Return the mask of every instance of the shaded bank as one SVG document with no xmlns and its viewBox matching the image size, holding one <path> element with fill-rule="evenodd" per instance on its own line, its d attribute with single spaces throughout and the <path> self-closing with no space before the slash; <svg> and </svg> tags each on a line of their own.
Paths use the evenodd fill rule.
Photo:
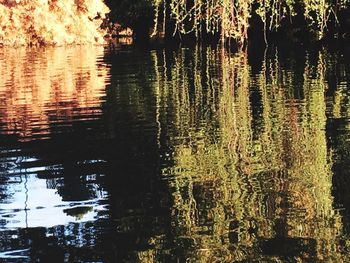
<svg viewBox="0 0 350 263">
<path fill-rule="evenodd" d="M 109 28 L 114 28 L 116 21 L 121 28 L 131 27 L 134 32 L 133 36 L 136 41 L 143 43 L 147 42 L 150 37 L 155 40 L 205 42 L 219 42 L 244 47 L 248 41 L 271 42 L 275 40 L 287 38 L 288 41 L 305 42 L 321 41 L 329 39 L 350 39 L 348 29 L 350 25 L 349 7 L 350 3 L 346 0 L 335 1 L 331 0 L 267 0 L 263 1 L 253 0 L 226 1 L 222 0 L 205 1 L 199 0 L 137 0 L 131 1 L 123 0 L 119 1 L 105 0 L 94 1 L 90 0 L 76 1 L 13 1 L 1 0 L 0 5 L 0 45 L 56 45 L 79 44 L 101 44 Z"/>
<path fill-rule="evenodd" d="M 110 0 L 104 0 L 111 10 L 109 14 L 109 18 L 112 23 L 120 23 L 122 27 L 129 27 L 133 29 L 134 39 L 140 42 L 146 42 L 149 40 L 150 32 L 153 23 L 154 9 L 151 1 L 143 1 L 145 0 L 138 1 L 134 1 L 122 0 L 118 1 Z"/>
<path fill-rule="evenodd" d="M 189 39 L 205 42 L 216 42 L 220 40 L 243 47 L 249 40 L 265 42 L 286 38 L 290 41 L 303 42 L 310 42 L 328 39 L 349 39 L 348 30 L 350 25 L 349 2 L 345 0 L 337 1 L 311 1 L 307 0 L 285 1 L 270 0 L 266 1 L 223 1 L 219 0 L 211 1 L 202 1 L 196 0 L 192 1 L 162 0 L 147 1 L 143 0 L 135 1 L 121 1 L 116 2 L 107 0 L 107 3 L 112 10 L 111 15 L 112 20 L 120 21 L 123 25 L 133 27 L 136 33 L 136 37 L 143 41 L 147 40 L 153 31 L 152 37 L 157 39 L 164 38 L 169 41 Z"/>
</svg>

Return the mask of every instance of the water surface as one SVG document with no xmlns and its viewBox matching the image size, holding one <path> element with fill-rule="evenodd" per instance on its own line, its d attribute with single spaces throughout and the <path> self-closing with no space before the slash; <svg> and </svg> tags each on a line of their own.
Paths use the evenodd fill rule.
<svg viewBox="0 0 350 263">
<path fill-rule="evenodd" d="M 143 50 L 135 47 L 98 47 L 81 46 L 65 48 L 0 49 L 0 259 L 10 262 L 251 262 L 348 261 L 350 210 L 348 187 L 350 125 L 349 98 L 350 78 L 349 49 L 329 50 L 325 49 L 309 51 L 271 48 L 265 52 L 244 52 L 232 53 L 219 49 L 199 47 L 193 48 Z"/>
</svg>

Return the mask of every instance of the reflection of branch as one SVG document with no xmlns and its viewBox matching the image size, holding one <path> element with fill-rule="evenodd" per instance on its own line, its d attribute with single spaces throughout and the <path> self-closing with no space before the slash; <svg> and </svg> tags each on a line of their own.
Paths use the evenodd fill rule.
<svg viewBox="0 0 350 263">
<path fill-rule="evenodd" d="M 25 218 L 26 228 L 28 228 L 28 189 L 27 184 L 28 180 L 27 176 L 29 175 L 25 174 L 25 180 L 24 184 L 25 192 L 25 196 L 26 196 L 24 205 L 25 205 L 24 209 L 25 213 Z"/>
<path fill-rule="evenodd" d="M 339 222 L 340 218 L 333 210 L 332 205 L 330 164 L 327 158 L 327 144 L 325 136 L 325 93 L 326 88 L 324 67 L 327 65 L 320 59 L 317 67 L 313 67 L 308 59 L 304 71 L 303 95 L 307 99 L 300 103 L 290 91 L 296 87 L 296 81 L 303 78 L 292 70 L 284 68 L 278 53 L 273 58 L 268 58 L 266 49 L 262 69 L 252 80 L 252 71 L 248 63 L 247 54 L 242 52 L 232 55 L 220 50 L 214 52 L 210 49 L 206 50 L 205 64 L 201 58 L 201 50 L 197 49 L 191 57 L 184 51 L 174 58 L 174 64 L 168 64 L 168 70 L 173 73 L 169 82 L 160 87 L 159 97 L 163 107 L 171 110 L 171 114 L 160 112 L 162 123 L 170 123 L 170 118 L 176 138 L 170 136 L 170 144 L 173 148 L 172 163 L 165 172 L 169 175 L 169 187 L 173 195 L 172 222 L 176 226 L 175 237 L 193 239 L 196 244 L 196 252 L 206 251 L 206 256 L 213 258 L 218 254 L 226 254 L 233 261 L 249 261 L 251 255 L 245 251 L 253 251 L 259 242 L 259 238 L 272 239 L 278 234 L 277 224 L 285 230 L 279 233 L 291 239 L 297 239 L 301 236 L 317 240 L 317 253 L 326 249 L 335 241 L 335 232 L 339 230 L 341 224 L 331 225 L 332 220 Z M 261 96 L 256 105 L 250 98 L 251 88 L 257 85 Z M 252 114 L 257 107 L 261 110 L 261 114 Z M 190 249 L 183 252 L 193 256 L 193 251 Z M 232 245 L 237 253 L 227 248 Z M 230 239 L 231 243 L 225 241 L 225 237 Z M 162 75 L 160 70 L 159 76 L 162 82 Z M 172 88 L 171 92 L 164 91 Z"/>
</svg>

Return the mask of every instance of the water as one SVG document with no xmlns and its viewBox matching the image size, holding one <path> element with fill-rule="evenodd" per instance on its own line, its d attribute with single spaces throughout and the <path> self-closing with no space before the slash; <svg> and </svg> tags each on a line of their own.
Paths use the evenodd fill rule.
<svg viewBox="0 0 350 263">
<path fill-rule="evenodd" d="M 276 49 L 231 53 L 218 49 L 200 47 L 192 48 L 145 50 L 133 47 L 102 47 L 80 46 L 63 48 L 0 49 L 0 259 L 6 262 L 260 262 L 349 261 L 350 237 L 349 169 L 350 129 L 349 95 L 350 79 L 349 50 L 310 50 Z"/>
</svg>

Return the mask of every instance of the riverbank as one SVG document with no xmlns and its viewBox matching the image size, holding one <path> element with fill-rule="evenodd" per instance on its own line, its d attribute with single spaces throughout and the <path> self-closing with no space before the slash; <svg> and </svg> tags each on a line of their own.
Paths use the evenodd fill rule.
<svg viewBox="0 0 350 263">
<path fill-rule="evenodd" d="M 306 1 L 267 1 L 261 2 L 253 0 L 245 1 L 238 1 L 233 8 L 231 0 L 225 4 L 218 1 L 212 1 L 213 7 L 207 1 L 201 2 L 195 1 L 191 4 L 184 1 L 177 1 L 176 3 L 172 0 L 164 1 L 148 2 L 140 0 L 135 2 L 121 1 L 117 3 L 106 1 L 111 9 L 110 20 L 119 22 L 122 26 L 132 28 L 134 32 L 133 36 L 135 41 L 140 42 L 154 41 L 175 42 L 191 42 L 214 43 L 225 42 L 226 45 L 244 47 L 250 42 L 262 42 L 268 44 L 282 40 L 304 44 L 313 43 L 322 43 L 337 40 L 350 40 L 350 4 L 343 0 L 336 2 L 324 1 L 317 3 Z M 230 13 L 227 8 L 232 8 L 235 12 Z"/>
</svg>

